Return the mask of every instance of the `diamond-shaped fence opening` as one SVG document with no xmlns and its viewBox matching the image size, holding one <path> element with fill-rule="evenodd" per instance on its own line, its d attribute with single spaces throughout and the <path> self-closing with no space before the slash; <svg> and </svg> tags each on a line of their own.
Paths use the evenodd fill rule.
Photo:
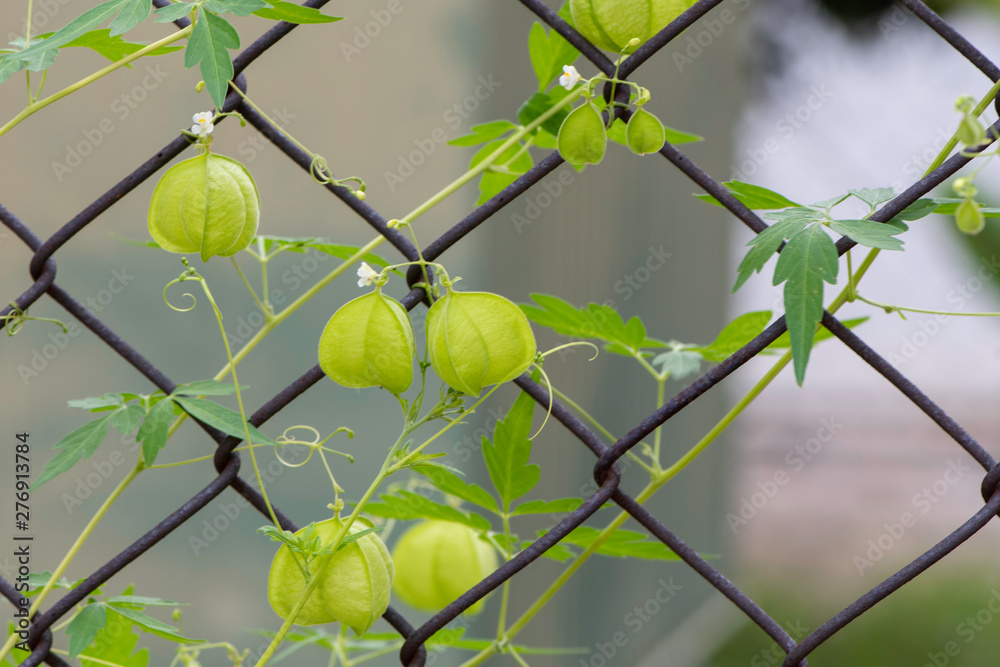
<svg viewBox="0 0 1000 667">
<path fill-rule="evenodd" d="M 391 606 L 384 618 L 406 638 L 399 657 L 404 665 L 424 665 L 427 639 L 477 601 L 513 577 L 609 501 L 616 503 L 752 620 L 787 653 L 783 665 L 807 665 L 807 656 L 863 613 L 935 564 L 987 524 L 1000 508 L 1000 467 L 986 450 L 934 402 L 836 318 L 826 312 L 821 324 L 921 409 L 987 471 L 982 480 L 983 507 L 940 542 L 856 600 L 800 641 L 795 641 L 771 616 L 655 517 L 619 487 L 620 476 L 616 462 L 645 437 L 757 355 L 787 330 L 782 317 L 747 345 L 690 384 L 609 447 L 556 399 L 552 415 L 595 455 L 594 477 L 599 489 L 545 535 L 416 629 Z M 28 226 L 0 204 L 0 221 L 34 252 L 28 269 L 34 282 L 15 302 L 23 311 L 46 295 L 52 298 L 157 387 L 170 394 L 177 386 L 127 341 L 118 336 L 59 283 L 55 255 L 79 233 L 190 145 L 187 139 L 179 136 L 79 213 L 48 239 L 39 239 Z M 83 583 L 33 618 L 29 642 L 34 651 L 23 665 L 67 664 L 51 650 L 51 629 L 93 591 L 231 487 L 267 516 L 262 497 L 240 474 L 240 456 L 233 453 L 238 439 L 204 428 L 217 444 L 215 464 L 219 476 L 127 548 L 86 578 Z M 434 260 L 564 162 L 555 151 L 497 195 L 474 210 L 424 249 L 424 258 Z M 768 226 L 717 181 L 668 142 L 659 153 L 756 233 Z M 701 0 L 627 58 L 620 66 L 619 77 L 627 78 L 694 22 L 717 7 L 724 0 Z M 901 0 L 904 5 L 994 82 L 1000 79 L 1000 69 L 919 0 Z M 881 207 L 870 219 L 885 223 L 965 166 L 972 159 L 959 153 Z M 606 75 L 614 75 L 614 63 L 539 0 L 519 0 L 524 7 L 563 36 Z M 372 208 L 338 185 L 325 186 L 411 261 L 418 257 L 410 241 Z M 230 94 L 223 110 L 236 110 L 308 174 L 312 159 L 235 94 Z M 319 381 L 324 375 L 317 365 L 276 394 L 253 414 L 249 422 L 259 427 Z M 241 52 L 233 61 L 237 85 L 245 89 L 244 69 L 292 31 L 293 24 L 279 23 Z M 543 386 L 522 375 L 515 383 L 541 404 L 547 406 L 551 398 Z M 401 301 L 407 309 L 423 308 L 424 291 L 414 287 Z M 15 605 L 19 596 L 11 581 L 0 579 L 0 590 Z M 295 522 L 277 510 L 283 529 L 296 530 Z M 836 243 L 841 256 L 855 244 L 846 237 Z M 310 0 L 304 5 L 318 9 L 328 0 Z M 996 124 L 988 130 L 991 142 L 998 136 Z M 412 271 L 409 276 L 411 287 L 420 277 Z M 152 0 L 158 8 L 169 4 L 168 0 Z M 626 121 L 630 112 L 617 110 Z M 188 19 L 176 22 L 183 29 Z M 0 315 L 12 313 L 8 306 Z"/>
</svg>

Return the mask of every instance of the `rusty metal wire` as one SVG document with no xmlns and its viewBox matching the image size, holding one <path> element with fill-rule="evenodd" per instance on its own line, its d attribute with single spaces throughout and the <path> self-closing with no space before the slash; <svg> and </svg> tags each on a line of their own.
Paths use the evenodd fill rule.
<svg viewBox="0 0 1000 667">
<path fill-rule="evenodd" d="M 619 505 L 755 623 L 787 653 L 783 666 L 807 665 L 807 656 L 846 625 L 932 566 L 981 529 L 1000 511 L 1000 465 L 980 444 L 909 380 L 828 312 L 821 324 L 920 408 L 987 471 L 982 482 L 983 507 L 959 528 L 798 642 L 748 596 L 619 487 L 620 475 L 615 463 L 637 443 L 767 347 L 787 329 L 782 317 L 747 345 L 681 391 L 609 447 L 556 399 L 552 415 L 598 458 L 593 471 L 598 490 L 554 528 L 416 629 L 391 606 L 384 617 L 406 640 L 399 654 L 402 665 L 420 667 L 426 660 L 425 642 L 463 611 L 516 574 L 578 526 L 609 500 Z M 44 241 L 0 203 L 0 221 L 34 252 L 28 269 L 34 282 L 15 302 L 23 311 L 47 294 L 156 386 L 169 394 L 177 385 L 55 282 L 57 271 L 54 255 L 60 248 L 143 181 L 152 176 L 190 145 L 187 139 L 178 136 Z M 240 474 L 240 456 L 232 452 L 240 441 L 201 425 L 216 444 L 215 466 L 219 474 L 212 482 L 32 621 L 29 642 L 34 651 L 22 665 L 67 665 L 52 649 L 51 627 L 94 590 L 196 514 L 214 498 L 230 487 L 268 517 L 262 497 Z M 564 162 L 555 151 L 497 195 L 474 210 L 426 248 L 423 257 L 432 261 Z M 667 143 L 659 153 L 756 233 L 768 226 L 724 187 L 673 146 Z M 718 6 L 724 0 L 701 0 L 621 63 L 618 76 L 627 77 L 695 21 Z M 919 0 L 901 0 L 904 5 L 995 83 L 1000 77 L 1000 69 Z M 880 208 L 870 219 L 885 222 L 958 171 L 972 159 L 959 153 Z M 602 72 L 613 76 L 615 64 L 540 0 L 519 0 L 525 7 L 567 39 Z M 415 247 L 372 208 L 349 193 L 349 189 L 328 183 L 324 186 L 394 245 L 409 260 L 418 259 Z M 233 93 L 226 100 L 223 111 L 236 110 L 308 174 L 312 159 Z M 324 377 L 317 364 L 264 404 L 249 419 L 259 427 Z M 282 21 L 234 58 L 235 83 L 245 89 L 244 69 L 296 27 Z M 525 374 L 515 382 L 541 404 L 549 405 L 549 393 Z M 423 289 L 414 288 L 402 301 L 408 311 L 425 302 Z M 0 577 L 0 592 L 14 604 L 18 596 L 12 584 Z M 284 529 L 297 530 L 296 523 L 276 509 L 278 519 Z M 855 244 L 844 237 L 836 244 L 841 255 Z M 1000 136 L 1000 121 L 988 132 L 991 141 Z M 305 6 L 320 8 L 328 0 L 306 0 Z M 169 0 L 151 0 L 158 7 L 166 6 Z M 417 281 L 418 272 L 410 272 L 410 285 Z M 627 121 L 628 111 L 617 110 Z"/>
</svg>

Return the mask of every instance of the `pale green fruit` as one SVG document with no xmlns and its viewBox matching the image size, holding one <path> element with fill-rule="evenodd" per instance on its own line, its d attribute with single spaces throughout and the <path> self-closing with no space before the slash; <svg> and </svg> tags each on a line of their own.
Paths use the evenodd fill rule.
<svg viewBox="0 0 1000 667">
<path fill-rule="evenodd" d="M 640 45 L 665 27 L 682 13 L 694 4 L 695 0 L 570 0 L 570 8 L 575 28 L 595 46 L 609 51 L 631 53 Z M 634 38 L 639 38 L 639 44 L 633 47 L 625 47 Z"/>
<path fill-rule="evenodd" d="M 528 319 L 515 304 L 499 295 L 483 292 L 457 292 L 449 290 L 447 294 L 432 305 L 427 313 L 426 328 L 431 364 L 438 376 L 454 389 L 476 397 L 486 386 L 513 379 L 515 374 L 526 369 L 536 354 L 536 344 Z"/>
<path fill-rule="evenodd" d="M 412 328 L 407 312 L 399 302 L 382 294 L 380 288 L 371 293 L 350 301 L 335 312 L 326 325 L 319 342 L 319 363 L 325 374 L 342 386 L 357 388 L 380 386 L 397 395 L 406 391 L 412 382 L 415 346 Z"/>
<path fill-rule="evenodd" d="M 259 219 L 259 196 L 251 175 L 243 165 L 230 158 L 206 152 L 201 155 L 184 161 L 169 169 L 160 180 L 153 193 L 148 216 L 148 225 L 151 236 L 165 250 L 176 253 L 199 253 L 203 262 L 216 255 L 229 257 L 246 248 L 256 235 Z"/>
<path fill-rule="evenodd" d="M 478 537 L 475 531 L 464 525 L 447 521 L 427 520 L 410 529 L 399 539 L 392 552 L 396 573 L 393 589 L 402 600 L 414 608 L 427 611 L 437 611 L 445 607 L 498 568 L 498 561 L 494 549 Z M 480 613 L 485 603 L 481 599 L 466 611 L 472 614 Z"/>
<path fill-rule="evenodd" d="M 339 622 L 351 628 L 360 636 L 387 610 L 394 573 L 392 558 L 381 539 L 374 533 L 368 533 L 332 554 L 315 559 L 310 564 L 310 572 L 315 575 L 323 569 L 318 583 L 309 596 L 294 622 L 300 625 L 316 625 L 334 622 Z M 278 550 L 271 567 L 268 582 L 268 599 L 275 612 L 286 620 L 305 589 L 305 579 L 300 568 L 301 556 L 292 552 L 286 545 Z M 315 525 L 315 534 L 324 545 L 332 542 L 344 524 L 337 516 Z M 372 527 L 369 523 L 359 519 L 352 524 L 349 533 L 353 534 Z"/>
<path fill-rule="evenodd" d="M 640 107 L 630 118 L 626 127 L 626 142 L 630 150 L 637 154 L 642 155 L 659 151 L 665 143 L 665 128 L 656 116 L 646 111 Z"/>
<path fill-rule="evenodd" d="M 607 134 L 604 122 L 600 112 L 592 102 L 587 101 L 567 115 L 560 127 L 557 138 L 557 146 L 561 155 L 568 163 L 576 165 L 601 163 L 605 154 L 607 143 Z"/>
<path fill-rule="evenodd" d="M 980 206 L 974 199 L 967 198 L 958 205 L 955 213 L 957 226 L 960 231 L 969 235 L 978 235 L 985 227 L 985 217 Z"/>
</svg>

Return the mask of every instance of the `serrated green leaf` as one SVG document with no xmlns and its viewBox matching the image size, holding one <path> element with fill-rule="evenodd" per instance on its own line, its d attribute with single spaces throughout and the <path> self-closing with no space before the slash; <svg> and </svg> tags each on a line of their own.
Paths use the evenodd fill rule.
<svg viewBox="0 0 1000 667">
<path fill-rule="evenodd" d="M 124 405 L 124 398 L 122 394 L 114 393 L 108 393 L 98 397 L 89 397 L 81 399 L 74 399 L 67 402 L 69 407 L 91 411 L 96 411 L 109 408 L 116 409 Z"/>
<path fill-rule="evenodd" d="M 167 398 L 156 403 L 148 412 L 136 436 L 137 441 L 141 443 L 144 463 L 148 467 L 153 465 L 159 452 L 166 445 L 170 423 L 174 417 L 174 404 L 173 399 Z"/>
<path fill-rule="evenodd" d="M 504 169 L 510 173 L 495 171 L 492 167 L 483 173 L 479 181 L 480 196 L 477 202 L 477 206 L 483 204 L 516 180 L 519 176 L 531 169 L 534 163 L 529 151 L 520 152 L 521 146 L 518 142 L 506 149 L 492 165 Z M 502 146 L 504 140 L 498 140 L 487 144 L 474 155 L 470 164 L 470 170 Z"/>
<path fill-rule="evenodd" d="M 560 76 L 564 65 L 572 65 L 580 55 L 578 50 L 553 28 L 548 30 L 539 23 L 534 22 L 530 31 L 528 40 L 529 54 L 533 68 L 539 83 L 539 92 L 544 92 L 554 80 Z"/>
<path fill-rule="evenodd" d="M 112 414 L 111 426 L 126 436 L 131 433 L 138 427 L 146 413 L 145 409 L 142 405 L 136 404 L 131 404 L 120 408 Z"/>
<path fill-rule="evenodd" d="M 681 380 L 700 371 L 703 358 L 699 352 L 688 350 L 673 350 L 657 355 L 650 363 L 655 367 L 660 367 L 661 374 L 667 374 L 675 380 Z"/>
<path fill-rule="evenodd" d="M 29 71 L 40 72 L 45 70 L 51 66 L 55 61 L 58 49 L 55 48 L 47 50 L 43 50 L 26 61 L 26 66 Z M 9 43 L 16 48 L 13 50 L 4 52 L 11 54 L 16 54 L 26 49 L 27 40 L 23 37 L 18 37 Z M 32 44 L 36 46 L 40 45 L 43 41 L 53 33 L 39 35 L 32 39 Z"/>
<path fill-rule="evenodd" d="M 6 53 L 5 54 L 0 55 L 0 84 L 6 81 L 9 77 L 25 68 L 27 64 L 25 61 L 18 60 L 10 57 L 6 57 Z"/>
<path fill-rule="evenodd" d="M 262 0 L 208 0 L 204 6 L 209 10 L 220 14 L 231 13 L 237 16 L 244 17 L 249 16 L 256 11 L 272 7 L 269 3 Z"/>
<path fill-rule="evenodd" d="M 889 224 L 899 221 L 913 221 L 921 219 L 935 212 L 939 205 L 932 199 L 921 198 L 917 200 L 894 217 Z"/>
<path fill-rule="evenodd" d="M 830 223 L 829 227 L 838 233 L 846 236 L 866 247 L 888 250 L 902 250 L 903 240 L 894 237 L 903 231 L 894 225 L 868 220 L 838 220 Z"/>
<path fill-rule="evenodd" d="M 139 637 L 132 630 L 132 621 L 117 613 L 109 613 L 107 617 L 107 622 L 103 629 L 99 631 L 92 645 L 82 652 L 79 656 L 83 667 L 106 667 L 110 664 L 122 667 L 147 667 L 149 660 L 148 650 L 144 648 L 134 653 Z M 88 657 L 102 661 L 87 660 Z"/>
<path fill-rule="evenodd" d="M 578 509 L 583 502 L 582 498 L 564 498 L 549 501 L 541 500 L 529 501 L 518 505 L 512 514 L 517 515 L 556 514 L 568 513 Z"/>
<path fill-rule="evenodd" d="M 721 362 L 739 350 L 763 332 L 772 316 L 772 311 L 756 311 L 741 315 L 725 326 L 713 342 L 700 350 L 702 357 L 711 362 Z"/>
<path fill-rule="evenodd" d="M 723 183 L 735 198 L 751 209 L 756 210 L 781 209 L 791 207 L 796 207 L 800 205 L 775 192 L 763 187 L 739 181 L 734 180 Z M 696 194 L 695 197 L 710 204 L 722 206 L 713 196 L 708 194 Z"/>
<path fill-rule="evenodd" d="M 482 452 L 491 480 L 498 492 L 504 512 L 508 511 L 512 502 L 530 492 L 540 480 L 540 468 L 536 465 L 528 463 L 531 452 L 531 442 L 529 438 L 535 402 L 527 393 L 521 392 L 504 419 L 497 422 L 494 430 L 492 443 L 483 435 L 482 440 Z"/>
<path fill-rule="evenodd" d="M 130 30 L 140 23 L 146 20 L 150 13 L 152 8 L 152 3 L 148 0 L 129 0 L 109 26 L 109 33 L 112 37 L 120 35 Z"/>
<path fill-rule="evenodd" d="M 264 435 L 254 426 L 248 422 L 244 422 L 239 412 L 232 410 L 212 401 L 211 400 L 177 396 L 172 399 L 193 417 L 227 434 L 241 439 L 245 439 L 247 428 L 255 444 L 267 444 L 275 446 L 279 446 L 276 442 Z"/>
<path fill-rule="evenodd" d="M 470 146 L 482 144 L 498 138 L 507 132 L 518 127 L 513 123 L 506 120 L 499 120 L 473 126 L 470 134 L 448 141 L 448 145 L 459 146 Z"/>
<path fill-rule="evenodd" d="M 309 24 L 328 23 L 342 20 L 342 17 L 335 17 L 323 14 L 317 9 L 302 6 L 292 2 L 272 1 L 272 8 L 263 9 L 253 12 L 257 16 L 266 19 L 284 21 L 297 24 Z"/>
<path fill-rule="evenodd" d="M 77 47 L 90 49 L 111 61 L 115 62 L 146 47 L 145 44 L 126 41 L 120 36 L 110 36 L 110 29 L 100 29 L 90 31 L 78 38 L 65 44 L 63 48 Z M 151 51 L 146 55 L 151 56 L 165 55 L 182 49 L 184 47 L 172 46 L 166 46 Z"/>
<path fill-rule="evenodd" d="M 747 253 L 737 268 L 738 276 L 732 292 L 735 293 L 753 273 L 759 273 L 781 245 L 784 240 L 797 233 L 805 227 L 807 221 L 796 219 L 789 219 L 776 222 L 767 229 L 755 236 L 747 245 L 754 246 Z"/>
<path fill-rule="evenodd" d="M 157 18 L 154 18 L 154 23 L 167 23 L 176 21 L 189 15 L 196 8 L 197 4 L 180 1 L 165 7 L 159 8 L 153 11 Z"/>
<path fill-rule="evenodd" d="M 236 393 L 235 384 L 213 380 L 205 380 L 186 383 L 178 386 L 171 395 L 180 396 L 228 395 Z M 242 391 L 250 388 L 247 386 L 241 386 Z"/>
<path fill-rule="evenodd" d="M 89 646 L 93 643 L 100 630 L 105 628 L 107 621 L 107 608 L 101 603 L 92 603 L 85 606 L 73 619 L 67 626 L 65 632 L 70 638 L 68 649 L 70 659 L 75 658 Z"/>
<path fill-rule="evenodd" d="M 190 35 L 185 53 L 185 67 L 189 68 L 200 63 L 200 72 L 213 101 L 217 108 L 222 108 L 228 89 L 228 84 L 235 72 L 228 51 L 240 47 L 240 39 L 237 31 L 226 19 L 202 8 L 193 30 Z"/>
<path fill-rule="evenodd" d="M 52 446 L 54 450 L 60 450 L 58 454 L 47 463 L 41 475 L 34 483 L 31 488 L 36 489 L 46 482 L 69 470 L 82 458 L 89 458 L 99 447 L 107 435 L 112 417 L 109 415 L 102 418 L 88 423 L 76 429 Z"/>
<path fill-rule="evenodd" d="M 148 632 L 165 639 L 179 643 L 190 644 L 202 643 L 204 640 L 189 638 L 179 634 L 178 629 L 173 626 L 162 622 L 128 605 L 121 603 L 113 604 L 108 602 L 107 609 L 120 615 Z"/>
<path fill-rule="evenodd" d="M 880 204 L 890 200 L 895 196 L 895 192 L 893 188 L 861 188 L 849 190 L 849 194 L 853 195 L 862 201 L 866 203 L 873 209 Z"/>
<path fill-rule="evenodd" d="M 548 93 L 534 93 L 519 109 L 517 114 L 518 122 L 525 126 L 531 123 L 558 103 L 569 92 L 560 87 Z M 546 120 L 541 127 L 550 133 L 557 136 L 564 119 L 570 114 L 566 108 L 560 110 Z"/>
<path fill-rule="evenodd" d="M 414 471 L 424 476 L 436 487 L 444 492 L 472 503 L 494 513 L 500 513 L 495 499 L 484 489 L 478 485 L 466 482 L 453 472 L 441 466 L 432 466 L 422 465 L 413 467 Z"/>
<path fill-rule="evenodd" d="M 628 326 L 613 308 L 603 304 L 591 303 L 587 307 L 578 309 L 560 298 L 546 294 L 534 293 L 530 295 L 537 305 L 519 304 L 522 310 L 529 319 L 543 326 L 548 327 L 560 334 L 586 339 L 599 339 L 608 342 L 607 350 L 621 352 L 621 350 L 612 350 L 612 345 L 618 344 L 631 356 L 647 343 L 645 336 L 637 337 L 637 334 L 646 331 L 638 317 L 632 317 Z M 634 320 L 638 324 L 631 324 Z"/>
<path fill-rule="evenodd" d="M 614 533 L 600 546 L 596 549 L 596 553 L 616 557 L 632 557 L 651 560 L 679 560 L 681 559 L 661 542 L 652 538 L 648 534 L 620 529 Z M 579 526 L 568 534 L 561 542 L 571 544 L 585 549 L 591 546 L 603 532 L 588 526 Z M 540 535 L 546 534 L 543 530 Z"/>
<path fill-rule="evenodd" d="M 777 222 L 800 223 L 809 223 L 822 220 L 824 219 L 824 214 L 815 208 L 795 206 L 781 210 L 767 212 L 763 216 L 765 219 Z"/>
<path fill-rule="evenodd" d="M 786 349 L 791 346 L 791 340 L 787 331 L 780 336 L 770 345 L 765 349 L 770 350 Z M 819 327 L 813 340 L 813 345 L 833 337 L 832 333 L 824 327 Z M 844 320 L 841 323 L 850 330 L 871 319 L 867 316 Z"/>
<path fill-rule="evenodd" d="M 779 257 L 774 276 L 773 285 L 784 283 L 784 302 L 797 383 L 802 384 L 817 326 L 823 314 L 823 302 L 824 282 L 835 284 L 839 264 L 836 246 L 822 225 L 817 224 L 802 230 L 791 237 Z"/>
<path fill-rule="evenodd" d="M 144 596 L 128 595 L 122 595 L 104 598 L 104 602 L 108 604 L 122 603 L 143 606 L 187 606 L 186 604 L 164 599 Z"/>
<path fill-rule="evenodd" d="M 476 513 L 466 513 L 450 506 L 441 504 L 412 492 L 401 490 L 395 495 L 384 495 L 379 497 L 382 502 L 369 503 L 365 505 L 364 512 L 379 517 L 407 520 L 426 518 L 450 521 L 466 525 L 478 531 L 486 531 L 490 529 L 489 521 Z"/>
<path fill-rule="evenodd" d="M 24 61 L 28 61 L 40 56 L 42 52 L 56 49 L 96 28 L 116 14 L 129 3 L 133 3 L 137 0 L 109 0 L 85 11 L 61 29 L 57 31 L 43 41 L 32 45 L 27 49 L 8 56 Z"/>
</svg>

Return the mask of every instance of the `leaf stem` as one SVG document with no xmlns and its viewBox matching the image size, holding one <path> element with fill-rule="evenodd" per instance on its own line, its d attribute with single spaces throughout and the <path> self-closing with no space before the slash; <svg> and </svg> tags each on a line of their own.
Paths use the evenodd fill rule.
<svg viewBox="0 0 1000 667">
<path fill-rule="evenodd" d="M 86 77 L 48 97 L 30 104 L 0 128 L 0 138 L 21 122 L 38 111 L 122 67 L 162 47 L 184 38 L 190 34 L 193 27 L 189 26 L 139 50 Z"/>
<path fill-rule="evenodd" d="M 251 285 L 243 272 L 237 262 L 235 256 L 231 256 L 231 260 L 242 281 L 249 291 L 258 307 L 266 319 L 271 316 L 266 305 L 262 302 Z M 265 292 L 265 299 L 266 297 L 266 290 Z"/>
<path fill-rule="evenodd" d="M 939 167 L 947 158 L 958 143 L 958 135 L 957 130 L 955 132 L 925 172 L 925 176 Z M 975 107 L 971 114 L 976 117 L 980 116 L 1000 91 L 1000 81 L 997 81 Z"/>
</svg>

